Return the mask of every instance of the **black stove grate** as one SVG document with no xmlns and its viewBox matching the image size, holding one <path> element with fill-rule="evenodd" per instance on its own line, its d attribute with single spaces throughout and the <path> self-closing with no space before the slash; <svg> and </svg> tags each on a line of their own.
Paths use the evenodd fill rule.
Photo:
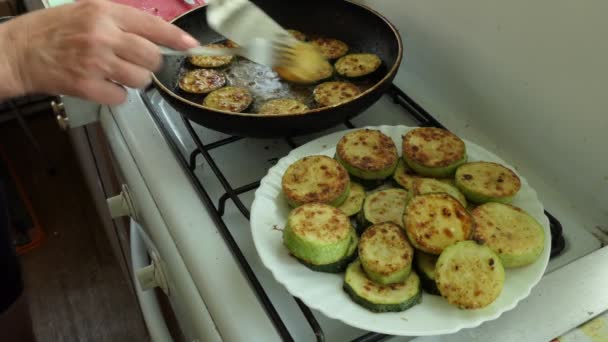
<svg viewBox="0 0 608 342">
<path fill-rule="evenodd" d="M 243 254 L 223 219 L 226 202 L 229 198 L 248 221 L 251 213 L 240 199 L 239 195 L 256 189 L 260 185 L 259 181 L 235 188 L 231 185 L 209 152 L 216 148 L 241 140 L 242 137 L 229 137 L 204 145 L 200 138 L 195 132 L 191 122 L 186 117 L 182 116 L 182 120 L 193 139 L 197 148 L 190 153 L 189 160 L 183 157 L 156 113 L 155 108 L 144 93 L 140 95 L 148 109 L 154 114 L 153 116 L 182 163 L 190 172 L 193 182 L 232 253 L 273 323 L 278 333 L 284 341 L 295 341 L 290 333 Z M 386 95 L 391 97 L 395 103 L 403 107 L 405 114 L 409 114 L 417 121 L 419 126 L 429 126 L 445 128 L 442 124 L 415 102 L 409 96 L 393 84 Z M 200 154 L 222 185 L 226 192 L 217 201 L 217 207 L 203 185 L 198 179 L 194 173 L 196 166 L 196 159 Z M 565 246 L 561 223 L 549 212 L 544 211 L 550 222 L 552 236 L 551 259 L 562 252 Z M 325 341 L 325 334 L 309 307 L 297 298 L 293 297 L 314 333 L 317 341 Z M 372 342 L 384 340 L 390 336 L 373 332 L 369 332 L 353 340 L 353 342 Z M 296 148 L 297 144 L 291 138 L 285 138 L 291 148 Z M 349 129 L 355 127 L 349 120 L 343 124 Z"/>
</svg>

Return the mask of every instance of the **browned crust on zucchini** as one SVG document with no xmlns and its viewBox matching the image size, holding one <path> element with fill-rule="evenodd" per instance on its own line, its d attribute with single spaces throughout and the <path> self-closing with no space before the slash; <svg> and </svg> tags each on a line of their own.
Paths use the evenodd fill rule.
<svg viewBox="0 0 608 342">
<path fill-rule="evenodd" d="M 474 222 L 472 217 L 460 203 L 453 197 L 444 193 L 432 193 L 412 197 L 405 210 L 404 215 L 405 229 L 411 242 L 416 248 L 428 253 L 435 254 L 440 254 L 445 248 L 451 244 L 469 239 L 474 227 Z M 456 220 L 460 225 L 456 228 L 448 222 Z M 445 245 L 440 249 L 439 244 Z M 439 201 L 441 205 L 436 205 Z"/>
<path fill-rule="evenodd" d="M 459 137 L 444 129 L 432 127 L 422 127 L 411 130 L 403 137 L 403 154 L 417 163 L 427 167 L 441 167 L 448 166 L 462 159 L 465 153 L 465 144 Z M 440 141 L 436 146 L 428 143 Z M 420 142 L 418 143 L 412 143 L 412 139 Z"/>
<path fill-rule="evenodd" d="M 383 170 L 395 163 L 399 157 L 397 149 L 392 139 L 378 130 L 364 129 L 347 133 L 340 139 L 336 150 L 339 158 L 348 164 L 359 169 L 367 171 L 374 171 Z M 351 144 L 355 147 L 361 145 L 361 149 L 365 149 L 369 152 L 362 157 L 349 153 L 348 149 Z M 374 141 L 370 141 L 372 134 Z"/>
<path fill-rule="evenodd" d="M 253 100 L 251 93 L 246 88 L 236 87 L 225 87 L 216 90 L 208 94 L 206 98 L 203 101 L 203 106 L 215 109 L 233 112 L 242 112 L 250 106 Z"/>
<path fill-rule="evenodd" d="M 234 56 L 192 56 L 188 58 L 188 59 L 191 64 L 201 67 L 207 68 L 211 68 L 220 67 L 228 64 L 232 62 Z M 204 47 L 213 48 L 224 48 L 228 47 L 224 44 L 219 44 L 213 43 L 215 44 L 208 44 Z"/>
<path fill-rule="evenodd" d="M 282 185 L 282 189 L 286 197 L 292 201 L 298 203 L 309 203 L 314 202 L 329 203 L 340 197 L 346 190 L 350 182 L 349 175 L 342 165 L 338 163 L 335 159 L 322 155 L 304 157 L 290 165 L 283 176 Z M 331 178 L 335 180 L 330 183 L 326 183 L 320 182 L 314 185 L 320 190 L 300 195 L 291 183 L 299 184 L 304 179 L 311 177 L 311 175 L 317 173 L 322 174 L 327 178 Z M 328 167 L 321 166 L 317 169 L 315 159 L 323 159 L 329 164 L 334 166 Z"/>
<path fill-rule="evenodd" d="M 292 219 L 290 227 L 296 235 L 310 239 L 323 240 L 326 244 L 335 243 L 345 239 L 350 232 L 351 227 L 349 218 L 337 208 L 326 204 L 318 203 L 308 203 L 293 209 L 290 217 L 301 216 L 305 219 L 296 224 Z M 315 216 L 322 219 L 322 223 L 315 221 Z M 311 224 L 311 219 L 315 224 Z"/>
<path fill-rule="evenodd" d="M 317 47 L 326 58 L 330 59 L 334 59 L 339 58 L 343 56 L 347 53 L 349 49 L 348 45 L 344 42 L 340 40 L 332 38 L 321 37 L 317 37 L 312 39 L 311 43 Z"/>
<path fill-rule="evenodd" d="M 314 89 L 313 94 L 315 101 L 322 106 L 328 106 L 340 104 L 351 100 L 360 94 L 361 90 L 354 84 L 347 82 L 342 82 L 332 81 L 330 82 L 325 82 L 319 85 Z"/>
<path fill-rule="evenodd" d="M 224 73 L 216 70 L 202 69 L 196 69 L 198 70 L 193 70 L 186 73 L 179 79 L 179 87 L 184 91 L 197 94 L 205 94 L 223 87 L 226 83 L 226 77 Z"/>
</svg>

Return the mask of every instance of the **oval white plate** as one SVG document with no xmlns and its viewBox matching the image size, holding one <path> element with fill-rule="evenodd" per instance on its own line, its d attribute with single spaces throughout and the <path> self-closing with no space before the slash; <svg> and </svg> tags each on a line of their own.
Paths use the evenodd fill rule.
<svg viewBox="0 0 608 342">
<path fill-rule="evenodd" d="M 549 222 L 535 192 L 521 175 L 522 187 L 512 204 L 526 211 L 542 224 L 546 235 L 544 252 L 535 263 L 518 269 L 507 269 L 505 285 L 501 294 L 492 304 L 485 308 L 476 310 L 461 310 L 439 297 L 424 293 L 421 303 L 403 312 L 397 313 L 372 313 L 353 302 L 342 289 L 343 281 L 343 274 L 330 274 L 311 271 L 291 257 L 282 243 L 282 232 L 276 228 L 283 228 L 290 210 L 281 193 L 281 183 L 282 175 L 290 164 L 305 156 L 319 154 L 333 156 L 337 142 L 348 130 L 344 130 L 312 141 L 294 150 L 275 165 L 262 180 L 259 188 L 256 192 L 251 212 L 251 229 L 256 249 L 263 263 L 273 274 L 277 281 L 284 285 L 289 293 L 301 299 L 304 303 L 328 316 L 358 328 L 385 334 L 411 336 L 435 335 L 453 333 L 465 328 L 475 327 L 483 322 L 495 319 L 503 313 L 515 307 L 518 302 L 528 296 L 531 290 L 541 279 L 549 260 L 551 239 Z M 474 161 L 484 160 L 500 163 L 514 169 L 492 153 L 464 139 L 466 144 L 469 160 Z M 404 126 L 380 126 L 367 128 L 378 129 L 392 138 L 401 152 L 401 136 L 413 128 Z"/>
</svg>

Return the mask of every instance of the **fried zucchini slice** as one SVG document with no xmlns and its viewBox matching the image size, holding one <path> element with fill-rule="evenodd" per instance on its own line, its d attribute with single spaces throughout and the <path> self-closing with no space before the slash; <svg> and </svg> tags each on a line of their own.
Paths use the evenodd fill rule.
<svg viewBox="0 0 608 342">
<path fill-rule="evenodd" d="M 309 110 L 309 107 L 297 100 L 289 98 L 282 98 L 266 101 L 261 107 L 257 113 L 267 115 L 288 114 L 298 114 L 303 113 Z"/>
<path fill-rule="evenodd" d="M 320 106 L 331 106 L 346 102 L 351 100 L 360 94 L 361 90 L 354 84 L 346 82 L 332 81 L 322 83 L 315 88 L 313 92 L 314 99 Z"/>
<path fill-rule="evenodd" d="M 379 284 L 385 285 L 403 282 L 409 275 L 411 271 L 414 251 L 401 227 L 391 222 L 386 222 L 370 226 L 361 236 L 359 247 L 359 258 L 363 268 L 369 279 Z"/>
<path fill-rule="evenodd" d="M 460 166 L 456 172 L 455 178 L 457 186 L 471 202 L 478 204 L 489 202 L 493 202 L 510 203 L 521 187 L 521 182 L 519 177 L 510 169 L 498 163 L 486 162 L 482 161 L 480 162 L 471 162 Z"/>
<path fill-rule="evenodd" d="M 287 32 L 293 36 L 295 38 L 300 41 L 305 41 L 307 40 L 307 36 L 303 32 L 296 30 L 292 29 L 288 29 Z"/>
<path fill-rule="evenodd" d="M 447 247 L 457 242 L 467 240 L 470 236 L 473 225 L 473 221 L 471 216 L 461 204 L 453 197 L 444 193 L 431 193 L 413 197 L 409 202 L 404 212 L 403 219 L 407 235 L 414 247 L 427 253 L 438 255 Z"/>
<path fill-rule="evenodd" d="M 375 313 L 388 312 L 402 312 L 420 303 L 422 294 L 419 277 L 415 272 L 411 272 L 405 281 L 401 283 L 386 285 L 378 284 L 369 279 L 363 269 L 359 260 L 356 260 L 348 266 L 345 275 L 343 287 L 345 291 L 353 301 L 370 311 Z"/>
<path fill-rule="evenodd" d="M 413 191 L 412 192 L 414 196 L 430 193 L 446 193 L 456 199 L 461 203 L 463 207 L 467 208 L 467 202 L 465 196 L 460 192 L 456 186 L 452 185 L 445 181 L 441 181 L 436 179 L 430 178 L 419 178 L 414 181 Z"/>
<path fill-rule="evenodd" d="M 188 59 L 190 63 L 196 66 L 207 68 L 215 68 L 224 66 L 230 64 L 234 58 L 234 56 L 190 56 Z M 224 48 L 228 47 L 224 44 L 217 44 L 208 44 L 204 47 L 213 48 Z"/>
<path fill-rule="evenodd" d="M 505 275 L 504 267 L 498 255 L 487 246 L 483 246 L 469 240 L 456 243 L 446 248 L 437 260 L 436 269 L 436 283 L 440 293 L 448 302 L 463 309 L 476 309 L 488 306 L 501 294 L 504 285 Z"/>
<path fill-rule="evenodd" d="M 365 191 L 363 187 L 359 184 L 351 181 L 349 195 L 342 205 L 341 204 L 338 208 L 348 216 L 352 216 L 357 214 L 361 211 L 365 197 Z"/>
<path fill-rule="evenodd" d="M 224 87 L 226 83 L 226 77 L 224 73 L 216 70 L 202 69 L 197 69 L 186 73 L 179 81 L 179 88 L 189 93 L 200 94 L 205 94 Z"/>
<path fill-rule="evenodd" d="M 413 190 L 414 182 L 420 177 L 410 168 L 407 165 L 401 157 L 398 162 L 397 166 L 393 175 L 393 179 L 398 185 L 407 190 Z"/>
<path fill-rule="evenodd" d="M 435 282 L 436 276 L 435 268 L 438 256 L 425 253 L 420 251 L 416 251 L 415 255 L 414 260 L 415 269 L 420 278 L 422 287 L 425 291 L 431 294 L 436 295 L 440 295 Z"/>
<path fill-rule="evenodd" d="M 232 112 L 241 112 L 247 109 L 253 101 L 253 98 L 250 92 L 245 88 L 230 86 L 218 89 L 208 94 L 203 101 L 203 106 L 214 109 Z"/>
<path fill-rule="evenodd" d="M 339 273 L 344 271 L 348 265 L 356 259 L 358 255 L 358 247 L 359 239 L 353 227 L 351 230 L 350 243 L 345 256 L 339 260 L 335 262 L 327 264 L 312 264 L 300 259 L 296 258 L 299 262 L 306 266 L 313 271 L 329 273 Z"/>
<path fill-rule="evenodd" d="M 408 192 L 403 189 L 392 188 L 373 192 L 366 197 L 363 205 L 363 209 L 360 213 L 359 222 L 360 220 L 360 227 L 364 228 L 374 224 L 386 222 L 391 222 L 403 228 L 403 216 L 409 197 Z"/>
<path fill-rule="evenodd" d="M 351 239 L 352 226 L 348 217 L 336 208 L 325 204 L 317 203 L 308 203 L 292 210 L 288 216 L 287 224 L 283 232 L 283 243 L 293 256 L 311 265 L 325 265 L 337 262 L 346 256 Z"/>
<path fill-rule="evenodd" d="M 325 58 L 332 60 L 337 59 L 345 55 L 349 50 L 349 46 L 344 42 L 338 39 L 321 37 L 318 37 L 311 40 L 311 43 L 318 48 Z"/>
<path fill-rule="evenodd" d="M 466 149 L 464 141 L 452 133 L 444 129 L 431 127 L 423 127 L 413 129 L 403 136 L 402 148 L 403 150 L 403 157 L 408 166 L 421 175 L 429 177 L 448 177 L 452 176 L 457 168 L 467 161 Z"/>
<path fill-rule="evenodd" d="M 348 133 L 343 136 L 338 143 L 336 149 L 336 158 L 345 168 L 350 174 L 361 179 L 378 179 L 382 180 L 387 178 L 394 173 L 399 158 L 397 148 L 391 138 L 378 130 L 364 129 L 360 129 Z"/>
<path fill-rule="evenodd" d="M 332 158 L 322 155 L 315 155 L 302 158 L 289 166 L 282 177 L 282 190 L 288 202 L 293 208 L 303 204 L 315 202 L 328 204 L 336 207 L 342 205 L 348 197 L 350 190 L 350 179 L 348 174 L 342 165 Z"/>
<path fill-rule="evenodd" d="M 479 206 L 471 212 L 476 225 L 474 230 L 472 239 L 483 245 L 486 245 L 496 252 L 501 259 L 504 267 L 511 268 L 529 265 L 538 259 L 544 249 L 545 234 L 541 225 L 531 216 L 521 209 L 511 205 L 499 203 L 491 202 Z"/>
<path fill-rule="evenodd" d="M 336 72 L 342 76 L 353 78 L 362 77 L 373 73 L 378 70 L 382 63 L 381 59 L 377 55 L 369 53 L 360 53 L 356 54 L 349 54 L 342 57 L 335 63 Z"/>
</svg>

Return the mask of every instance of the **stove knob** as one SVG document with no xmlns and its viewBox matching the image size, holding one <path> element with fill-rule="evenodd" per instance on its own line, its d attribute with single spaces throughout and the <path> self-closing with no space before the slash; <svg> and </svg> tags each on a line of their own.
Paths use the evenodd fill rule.
<svg viewBox="0 0 608 342">
<path fill-rule="evenodd" d="M 56 117 L 57 122 L 59 126 L 62 130 L 67 130 L 69 127 L 69 120 L 66 115 L 65 108 L 63 102 L 59 101 L 52 101 L 51 104 L 52 109 Z"/>
<path fill-rule="evenodd" d="M 111 218 L 119 218 L 125 216 L 129 216 L 133 218 L 133 219 L 137 219 L 137 214 L 127 186 L 123 184 L 121 193 L 118 195 L 107 199 L 108 208 L 110 212 Z"/>
<path fill-rule="evenodd" d="M 145 267 L 136 270 L 136 275 L 140 286 L 143 291 L 149 290 L 158 287 L 167 295 L 169 295 L 169 290 L 162 265 L 161 259 L 155 251 L 150 253 L 151 260 L 151 264 Z"/>
</svg>

